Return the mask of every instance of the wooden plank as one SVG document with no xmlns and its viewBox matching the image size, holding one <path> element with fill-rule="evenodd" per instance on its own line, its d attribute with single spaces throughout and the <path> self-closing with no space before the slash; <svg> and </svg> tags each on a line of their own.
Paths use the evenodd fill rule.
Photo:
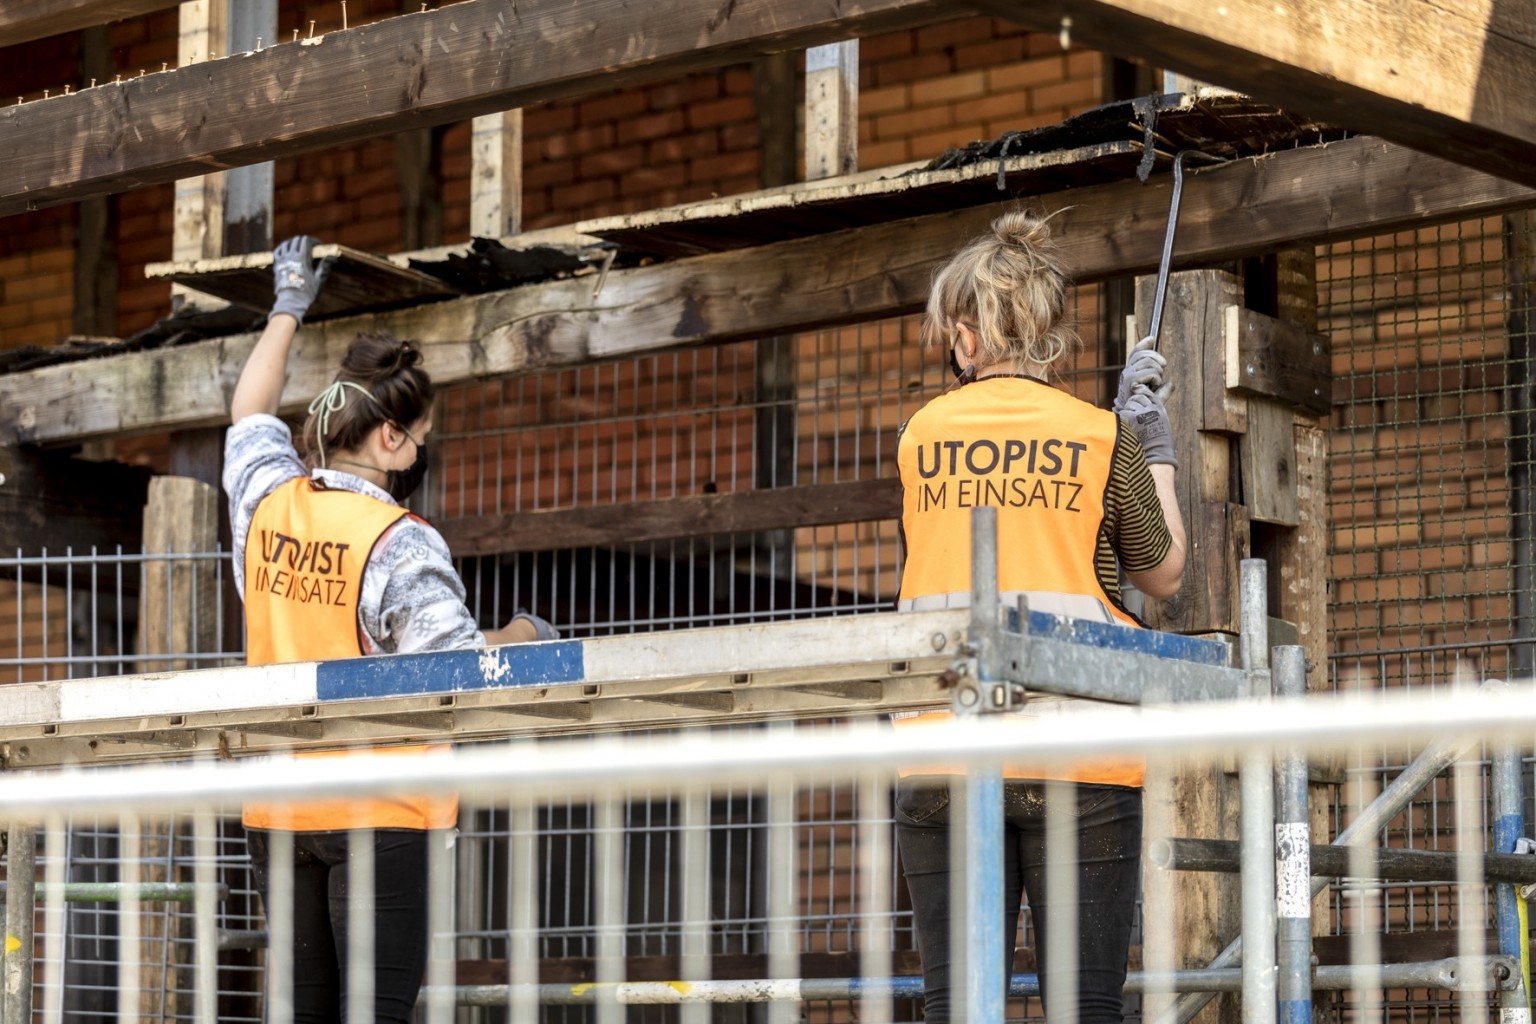
<svg viewBox="0 0 1536 1024">
<path fill-rule="evenodd" d="M 1294 527 L 1299 525 L 1297 458 L 1293 411 L 1289 405 L 1262 398 L 1251 398 L 1247 404 L 1247 429 L 1240 442 L 1243 497 L 1251 520 Z"/>
<path fill-rule="evenodd" d="M 143 587 L 140 594 L 141 672 L 179 671 L 202 666 L 187 659 L 166 656 L 216 650 L 218 620 L 214 565 L 207 561 L 148 560 L 143 567 Z M 217 538 L 219 493 L 216 487 L 190 478 L 163 476 L 151 480 L 144 512 L 143 549 L 146 555 L 213 552 Z M 184 986 L 176 983 L 172 973 L 185 967 L 182 959 L 167 957 L 155 962 L 152 958 L 140 969 L 141 1010 L 144 1017 L 168 1016 L 186 1008 Z M 191 924 L 185 919 L 151 914 L 144 921 L 144 941 L 154 948 L 154 943 L 184 945 Z M 168 819 L 146 818 L 141 824 L 144 855 L 169 854 L 175 842 Z M 147 862 L 142 880 L 153 883 L 170 881 L 169 858 Z"/>
<path fill-rule="evenodd" d="M 521 230 L 522 214 L 523 115 L 521 108 L 479 116 L 473 119 L 470 232 L 471 236 L 498 239 L 515 235 Z"/>
<path fill-rule="evenodd" d="M 179 262 L 215 258 L 223 255 L 225 178 L 221 171 L 184 177 L 176 181 L 174 193 L 172 259 Z M 229 38 L 226 0 L 189 0 L 179 5 L 178 68 L 186 69 L 212 61 L 212 56 Z M 173 294 L 184 294 L 184 290 L 173 289 Z"/>
<path fill-rule="evenodd" d="M 1240 929 L 1240 879 L 1230 875 L 1149 871 L 1145 875 L 1148 927 L 1153 931 L 1143 938 L 1142 955 L 1148 970 L 1187 969 L 1209 963 Z M 1149 759 L 1144 801 L 1147 819 L 1146 842 L 1165 835 L 1232 840 L 1238 836 L 1240 789 L 1236 778 L 1205 761 Z M 1234 1000 L 1226 997 L 1208 1006 L 1194 1020 L 1196 1024 L 1230 1024 L 1238 1019 Z"/>
<path fill-rule="evenodd" d="M 381 328 L 421 341 L 428 369 L 439 384 L 517 375 L 658 351 L 912 313 L 925 302 L 933 268 L 952 254 L 956 241 L 984 231 L 999 207 L 988 205 L 859 228 L 801 240 L 609 273 L 596 296 L 592 279 L 562 280 L 397 311 L 309 324 L 290 362 L 281 408 L 299 412 L 325 386 L 355 332 Z M 1317 243 L 1508 211 L 1536 203 L 1536 191 L 1372 139 L 1362 138 L 1192 173 L 1186 178 L 1175 266 L 1209 263 L 1300 242 Z M 44 443 L 219 423 L 227 417 L 227 398 L 256 337 L 251 334 L 0 376 L 0 442 L 29 441 Z M 1151 271 L 1160 257 L 1171 182 L 1154 180 L 1146 185 L 1131 181 L 1036 198 L 1041 209 L 1065 208 L 1053 220 L 1065 258 L 1081 283 Z"/>
<path fill-rule="evenodd" d="M 1536 65 L 1536 5 L 1529 0 L 1448 5 L 1431 0 L 1314 0 L 1280 5 L 1267 0 L 1227 0 L 1219 5 L 1167 0 L 969 0 L 976 9 L 1053 33 L 1069 18 L 1073 42 L 1174 69 L 1360 131 L 1368 132 L 1528 185 L 1536 185 L 1536 97 L 1532 94 L 1530 69 Z"/>
<path fill-rule="evenodd" d="M 833 6 L 788 4 L 773 0 L 674 0 L 663 19 L 651 7 L 620 0 L 533 0 L 510 9 L 504 0 L 465 1 L 317 37 L 0 110 L 0 130 L 11 157 L 0 166 L 0 215 L 344 144 L 368 138 L 745 60 L 757 54 L 941 21 L 954 16 L 954 6 L 942 0 L 858 0 Z"/>
<path fill-rule="evenodd" d="M 1232 304 L 1224 309 L 1225 387 L 1230 390 L 1277 400 L 1316 415 L 1327 415 L 1331 406 L 1331 347 L 1326 336 Z"/>
<path fill-rule="evenodd" d="M 307 316 L 317 318 L 372 309 L 384 309 L 459 295 L 459 291 L 438 278 L 369 253 L 334 244 L 315 246 L 315 259 L 331 257 L 335 260 L 319 295 Z M 194 261 L 149 264 L 144 272 L 150 279 L 168 279 L 264 314 L 272 305 L 271 251 Z"/>
<path fill-rule="evenodd" d="M 857 170 L 858 65 L 859 61 L 859 42 L 855 39 L 811 48 L 806 51 L 805 118 L 805 176 L 809 181 L 849 174 Z"/>
<path fill-rule="evenodd" d="M 1008 134 L 989 143 L 975 143 L 929 163 L 890 167 L 842 177 L 816 188 L 777 189 L 598 219 L 582 227 L 637 250 L 665 255 L 692 255 L 858 226 L 872 222 L 998 201 L 1004 192 L 1028 196 L 1128 179 L 1141 163 L 1150 126 L 1164 149 L 1195 148 L 1226 160 L 1341 139 L 1341 130 L 1226 91 L 1206 90 L 1195 96 L 1158 97 L 1155 105 L 1139 101 L 1121 101 L 1090 110 L 1058 124 Z M 1153 157 L 1160 169 L 1167 170 L 1172 157 L 1162 152 Z M 782 87 L 785 96 L 794 84 L 791 78 Z"/>
<path fill-rule="evenodd" d="M 577 224 L 579 231 L 645 252 L 672 257 L 683 257 L 771 243 L 968 206 L 995 204 L 1005 196 L 1048 193 L 1067 188 L 1128 179 L 1140 159 L 1140 147 L 1129 142 L 1117 141 L 1070 149 L 1007 158 L 1003 163 L 1005 190 L 997 189 L 998 165 L 994 162 L 940 170 L 923 170 L 920 165 L 885 168 L 809 185 L 802 184 L 640 213 L 600 218 Z"/>
<path fill-rule="evenodd" d="M 791 529 L 808 526 L 850 523 L 897 518 L 900 513 L 901 495 L 899 479 L 883 478 L 874 480 L 682 497 L 664 500 L 560 510 L 543 510 L 452 519 L 438 525 L 455 556 L 463 556 L 592 547 L 617 547 L 678 538 Z"/>
<path fill-rule="evenodd" d="M 213 560 L 151 559 L 144 564 L 140 608 L 142 672 L 180 671 L 202 666 L 177 654 L 216 652 L 219 620 L 214 611 L 218 600 Z M 208 553 L 214 551 L 217 541 L 219 493 L 215 486 L 187 477 L 160 476 L 150 480 L 144 513 L 143 550 L 147 556 Z"/>
<path fill-rule="evenodd" d="M 0 5 L 0 48 L 137 16 L 176 6 L 176 0 L 17 0 Z"/>
</svg>

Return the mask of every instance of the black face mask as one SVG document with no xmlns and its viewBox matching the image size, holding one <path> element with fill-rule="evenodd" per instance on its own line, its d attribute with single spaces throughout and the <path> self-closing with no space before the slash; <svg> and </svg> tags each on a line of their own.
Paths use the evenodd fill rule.
<svg viewBox="0 0 1536 1024">
<path fill-rule="evenodd" d="M 402 470 L 390 470 L 387 474 L 388 493 L 399 503 L 404 504 L 419 488 L 428 470 L 429 461 L 426 446 L 416 441 L 417 451 L 415 459 L 410 466 Z"/>
<path fill-rule="evenodd" d="M 949 350 L 949 366 L 958 383 L 963 384 L 975 379 L 976 371 L 975 365 L 962 369 L 959 364 L 955 346 L 952 345 Z"/>
</svg>

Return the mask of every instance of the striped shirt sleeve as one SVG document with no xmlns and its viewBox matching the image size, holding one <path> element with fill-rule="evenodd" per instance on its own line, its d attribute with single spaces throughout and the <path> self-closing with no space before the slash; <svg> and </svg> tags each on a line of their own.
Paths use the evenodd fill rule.
<svg viewBox="0 0 1536 1024">
<path fill-rule="evenodd" d="M 1106 532 L 1110 545 L 1126 572 L 1142 572 L 1156 567 L 1166 558 L 1172 546 L 1172 539 L 1142 448 L 1134 435 L 1121 424 L 1118 429 L 1106 495 Z"/>
</svg>

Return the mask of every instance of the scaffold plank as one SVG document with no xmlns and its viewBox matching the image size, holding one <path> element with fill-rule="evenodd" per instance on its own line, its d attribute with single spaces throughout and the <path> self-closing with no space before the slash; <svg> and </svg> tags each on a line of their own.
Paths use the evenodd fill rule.
<svg viewBox="0 0 1536 1024">
<path fill-rule="evenodd" d="M 947 704 L 939 677 L 961 653 L 970 613 L 957 610 L 913 613 L 885 613 L 493 647 L 483 649 L 259 667 L 235 667 L 17 685 L 0 688 L 0 752 L 9 767 L 33 767 L 55 763 L 155 759 L 171 751 L 211 750 L 227 756 L 299 747 L 410 740 L 556 734 L 872 712 Z M 1240 675 L 1226 666 L 1227 648 L 1218 642 L 1064 619 L 1034 612 L 1028 634 L 1004 633 L 1028 665 L 1060 674 L 1060 684 L 1037 683 L 1043 689 L 1135 701 L 1125 681 L 1140 681 L 1163 699 L 1229 697 L 1238 692 Z"/>
</svg>

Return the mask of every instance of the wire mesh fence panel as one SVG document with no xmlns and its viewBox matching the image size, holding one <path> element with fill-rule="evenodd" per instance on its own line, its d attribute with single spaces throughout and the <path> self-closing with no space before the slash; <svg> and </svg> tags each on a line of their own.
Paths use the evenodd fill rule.
<svg viewBox="0 0 1536 1024">
<path fill-rule="evenodd" d="M 1518 324 L 1528 322 L 1529 292 L 1511 288 L 1510 223 L 1490 219 L 1438 226 L 1334 246 L 1319 252 L 1320 322 L 1332 340 L 1335 404 L 1330 443 L 1330 675 L 1336 689 L 1439 691 L 1531 670 L 1533 631 L 1528 617 L 1530 581 L 1530 479 L 1529 362 Z M 1387 942 L 1447 950 L 1469 909 L 1454 880 L 1400 885 L 1344 884 L 1332 892 L 1335 934 L 1348 934 L 1363 915 L 1372 917 Z M 1464 769 L 1478 785 L 1456 790 L 1451 776 L 1442 777 L 1383 832 L 1382 847 L 1427 850 L 1454 848 L 1458 814 L 1489 811 L 1487 752 L 1474 747 Z M 1379 791 L 1402 772 L 1415 750 L 1385 745 L 1350 767 L 1334 811 L 1335 829 L 1346 827 L 1361 792 Z M 1453 994 L 1417 990 L 1386 993 L 1379 1009 L 1393 1020 L 1455 1020 L 1464 1008 Z"/>
</svg>

